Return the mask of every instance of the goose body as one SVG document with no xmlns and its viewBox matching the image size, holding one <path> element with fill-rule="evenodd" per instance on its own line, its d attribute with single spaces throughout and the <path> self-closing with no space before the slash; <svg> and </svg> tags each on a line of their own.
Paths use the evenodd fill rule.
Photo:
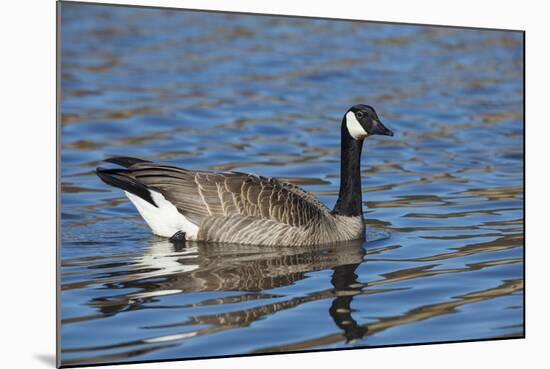
<svg viewBox="0 0 550 369">
<path fill-rule="evenodd" d="M 97 168 L 97 174 L 105 183 L 122 189 L 155 234 L 168 238 L 183 231 L 186 240 L 277 246 L 301 246 L 350 241 L 364 238 L 365 229 L 362 213 L 360 170 L 360 158 L 363 139 L 372 134 L 393 135 L 379 120 L 374 109 L 366 105 L 356 105 L 348 110 L 342 121 L 342 153 L 340 194 L 335 207 L 332 211 L 316 198 L 301 188 L 290 183 L 273 178 L 238 172 L 220 172 L 201 170 L 192 170 L 159 164 L 135 158 L 125 157 L 110 158 L 105 161 L 124 167 L 120 169 Z"/>
</svg>

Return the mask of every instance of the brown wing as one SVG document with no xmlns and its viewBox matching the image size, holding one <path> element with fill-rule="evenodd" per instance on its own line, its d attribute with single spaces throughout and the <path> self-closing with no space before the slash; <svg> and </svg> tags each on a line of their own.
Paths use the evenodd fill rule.
<svg viewBox="0 0 550 369">
<path fill-rule="evenodd" d="M 294 226 L 302 226 L 328 215 L 329 209 L 318 200 L 302 189 L 289 183 L 280 181 L 274 178 L 261 177 L 249 174 L 233 172 L 224 173 L 204 171 L 195 171 L 145 162 L 131 165 L 128 169 L 128 174 L 144 185 L 157 189 L 162 192 L 166 199 L 175 205 L 182 214 L 195 224 L 200 225 L 204 218 L 209 216 L 226 217 L 236 214 L 261 219 L 268 219 Z"/>
</svg>

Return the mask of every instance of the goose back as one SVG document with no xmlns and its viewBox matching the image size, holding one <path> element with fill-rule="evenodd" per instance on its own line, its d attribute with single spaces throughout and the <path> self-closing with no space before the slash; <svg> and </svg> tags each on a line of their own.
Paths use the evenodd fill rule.
<svg viewBox="0 0 550 369">
<path fill-rule="evenodd" d="M 330 210 L 319 201 L 305 191 L 289 183 L 280 181 L 274 178 L 257 176 L 238 172 L 226 172 L 196 171 L 150 163 L 138 163 L 129 167 L 126 174 L 148 187 L 158 190 L 187 217 L 198 226 L 207 216 L 222 216 L 241 215 L 273 220 L 292 226 L 300 226 L 317 219 Z"/>
</svg>

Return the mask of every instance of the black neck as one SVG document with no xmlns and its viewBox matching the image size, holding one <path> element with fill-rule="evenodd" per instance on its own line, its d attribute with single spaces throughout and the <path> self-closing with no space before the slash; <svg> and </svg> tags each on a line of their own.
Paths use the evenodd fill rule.
<svg viewBox="0 0 550 369">
<path fill-rule="evenodd" d="M 360 170 L 360 162 L 363 140 L 356 140 L 352 138 L 346 126 L 346 121 L 344 116 L 341 129 L 341 172 L 339 196 L 332 213 L 347 216 L 362 216 L 362 196 Z"/>
</svg>

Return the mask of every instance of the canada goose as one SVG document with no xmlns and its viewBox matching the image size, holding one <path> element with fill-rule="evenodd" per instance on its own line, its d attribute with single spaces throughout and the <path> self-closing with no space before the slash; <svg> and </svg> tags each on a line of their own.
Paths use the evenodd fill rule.
<svg viewBox="0 0 550 369">
<path fill-rule="evenodd" d="M 237 172 L 220 172 L 184 169 L 155 163 L 135 158 L 123 157 L 110 158 L 104 161 L 120 165 L 126 169 L 111 169 L 97 168 L 97 174 L 105 183 L 122 189 L 155 234 L 173 239 L 278 246 L 290 246 L 311 245 L 363 239 L 366 231 L 362 215 L 362 198 L 360 172 L 360 158 L 364 137 L 377 134 L 393 136 L 392 132 L 381 123 L 375 110 L 370 106 L 359 104 L 350 108 L 343 117 L 341 127 L 341 180 L 338 200 L 332 211 L 312 195 L 295 185 L 272 178 Z"/>
</svg>

